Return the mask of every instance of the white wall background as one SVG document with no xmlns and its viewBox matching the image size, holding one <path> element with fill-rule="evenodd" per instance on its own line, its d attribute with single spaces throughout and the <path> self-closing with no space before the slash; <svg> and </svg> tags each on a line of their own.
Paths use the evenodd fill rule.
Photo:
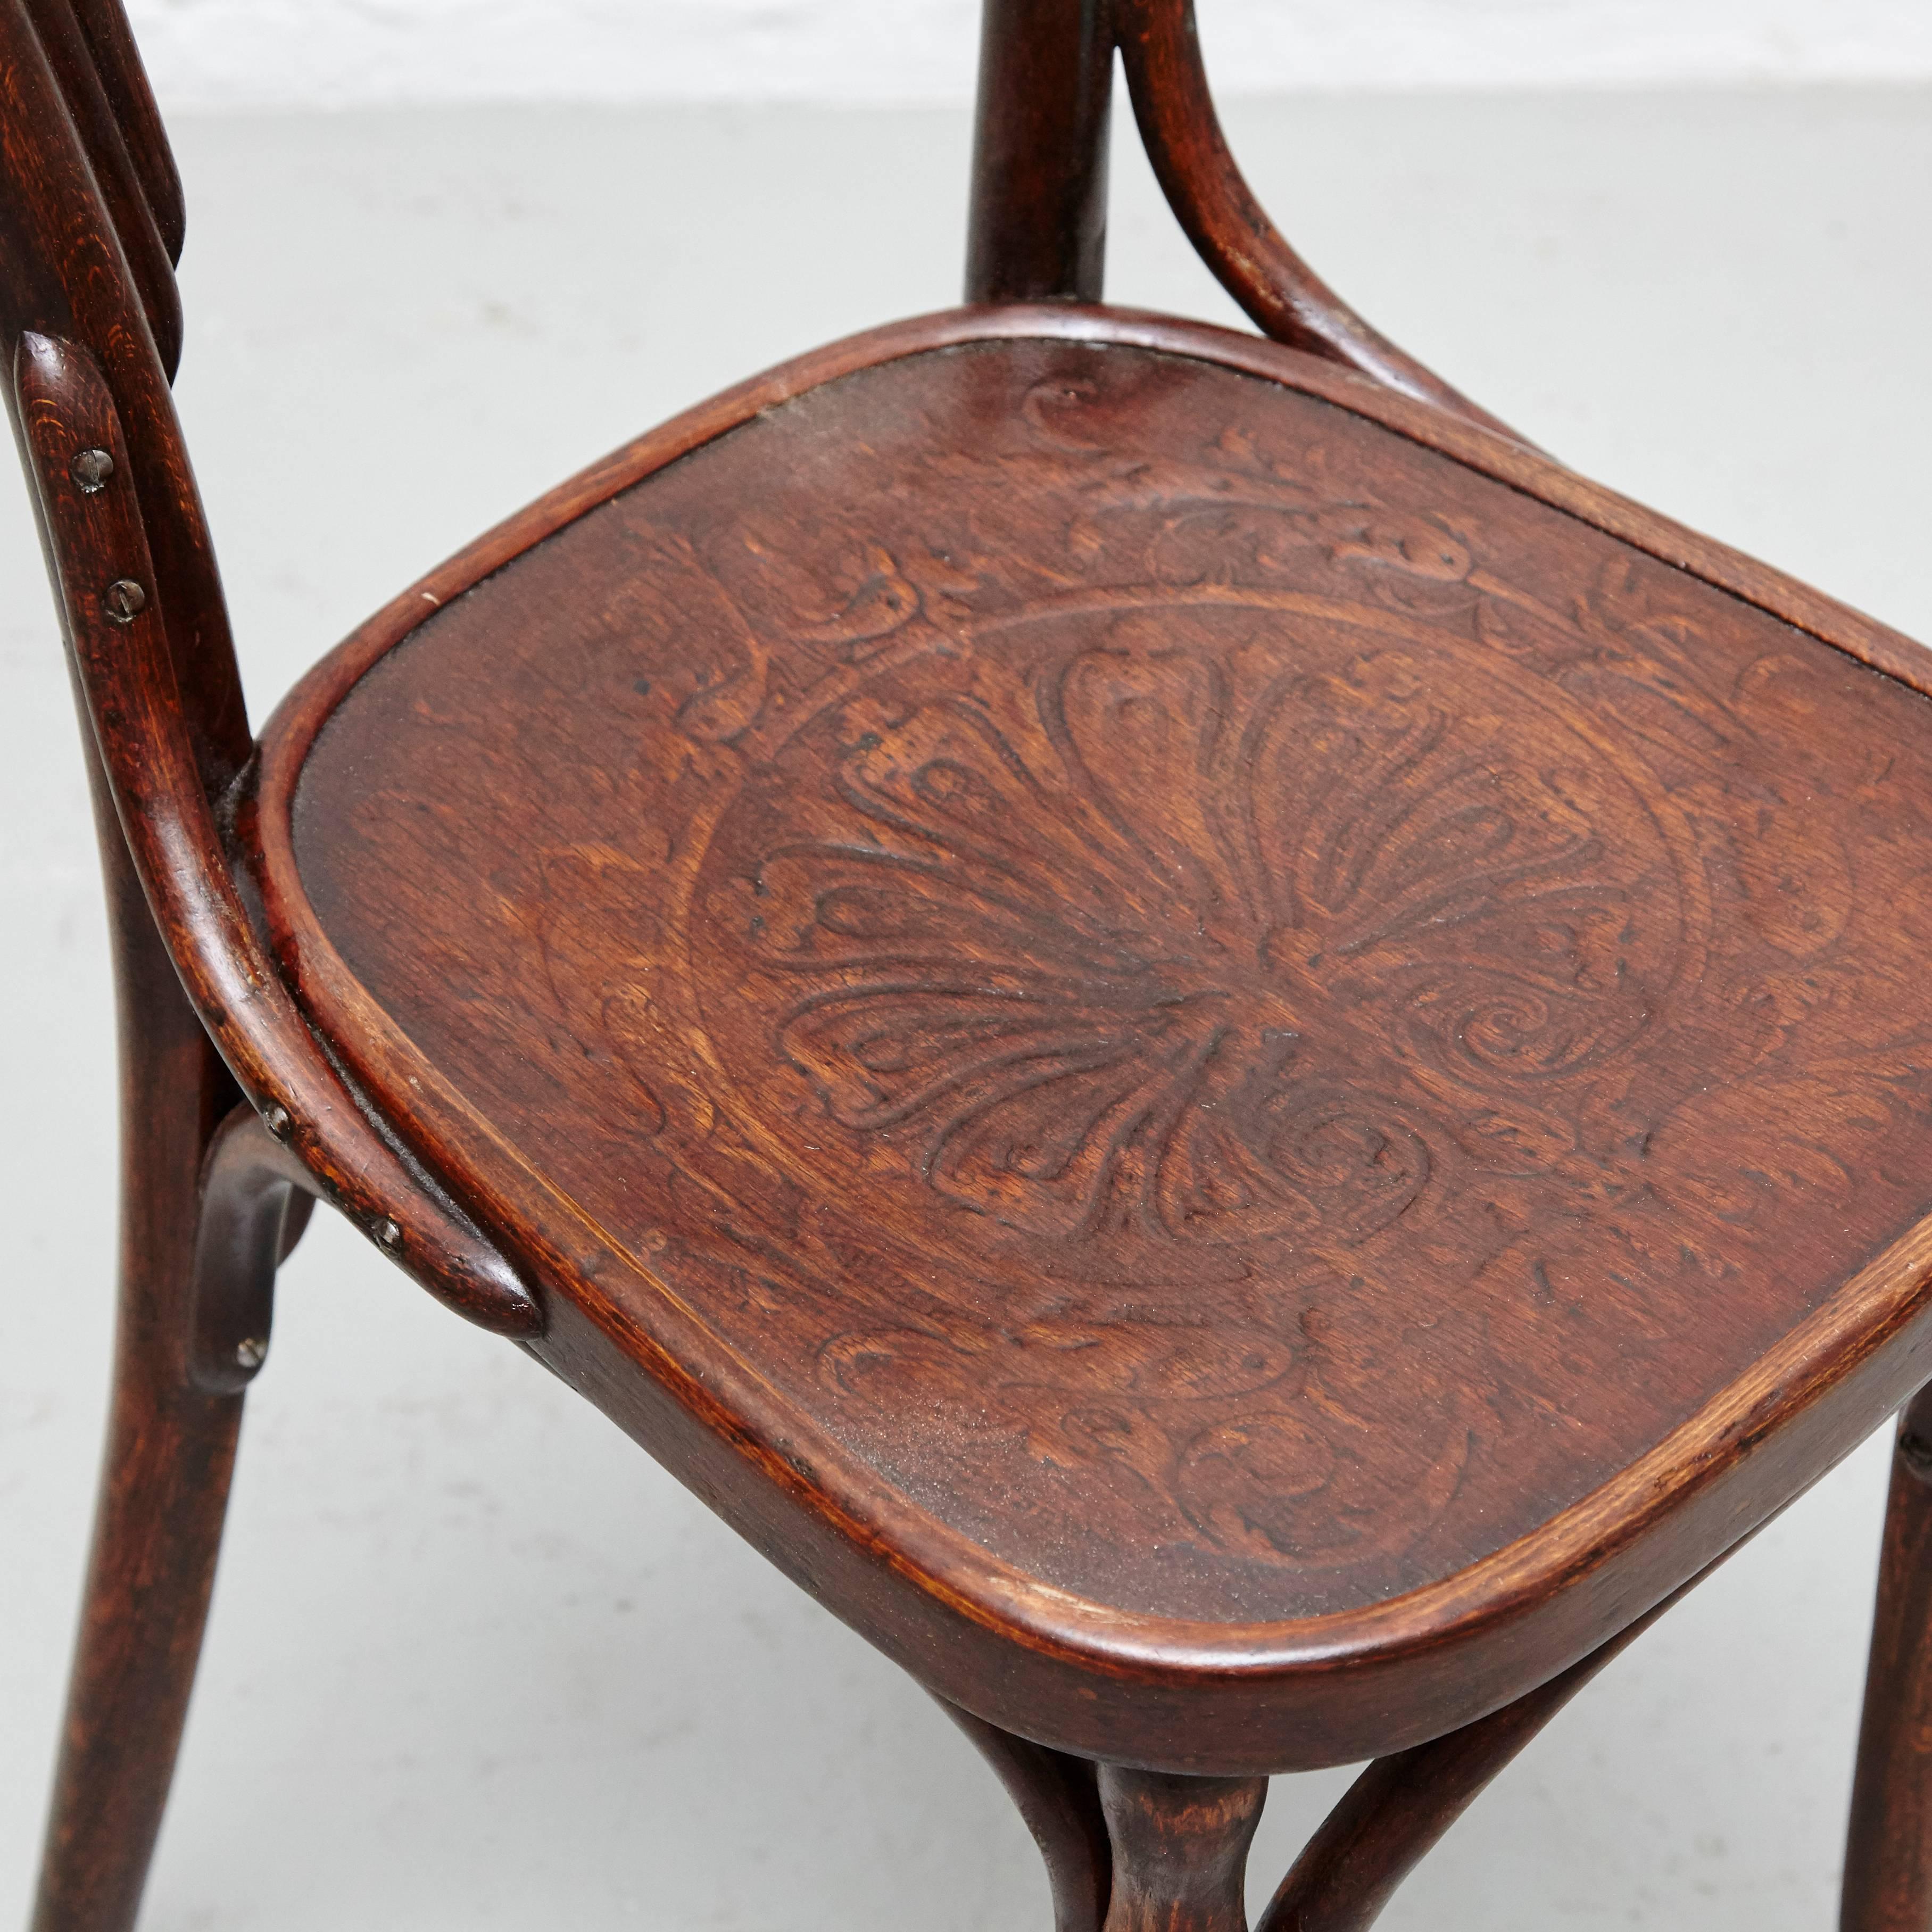
<svg viewBox="0 0 1932 1932">
<path fill-rule="evenodd" d="M 128 0 L 160 93 L 168 107 L 347 105 L 388 100 L 730 99 L 939 102 L 965 98 L 976 43 L 976 0 Z M 1932 0 L 1199 0 L 1203 32 L 1220 85 L 1228 94 L 1315 88 L 1781 82 L 1932 78 Z"/>
</svg>

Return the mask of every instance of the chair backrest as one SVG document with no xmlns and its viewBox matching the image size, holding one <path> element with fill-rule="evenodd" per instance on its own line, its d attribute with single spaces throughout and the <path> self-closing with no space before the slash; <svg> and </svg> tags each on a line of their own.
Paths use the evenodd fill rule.
<svg viewBox="0 0 1932 1932">
<path fill-rule="evenodd" d="M 229 809 L 242 807 L 253 750 L 222 595 L 170 386 L 180 333 L 172 268 L 182 228 L 178 184 L 118 0 L 0 0 L 0 336 L 8 397 L 90 732 L 91 760 L 132 1052 L 124 1066 L 163 1052 L 154 1028 L 170 1027 L 168 962 L 232 1084 L 205 1084 L 184 1057 L 167 1105 L 213 1108 L 197 1130 L 206 1148 L 227 1104 L 243 1099 L 262 1118 L 245 1159 L 277 1180 L 322 1193 L 450 1304 L 500 1331 L 528 1335 L 542 1325 L 538 1303 L 490 1240 L 376 1121 L 311 1033 L 254 926 Z"/>
<path fill-rule="evenodd" d="M 104 376 L 128 440 L 184 722 L 208 797 L 217 798 L 248 760 L 252 744 L 218 576 L 170 388 L 182 345 L 181 309 L 173 272 L 184 228 L 181 184 L 120 0 L 0 0 L 0 346 L 10 372 L 28 331 L 84 350 Z M 1122 56 L 1139 127 L 1171 203 L 1202 255 L 1266 334 L 1461 413 L 1498 425 L 1363 323 L 1288 249 L 1248 193 L 1216 123 L 1195 33 L 1192 0 L 986 0 L 968 274 L 968 300 L 1100 299 L 1104 251 L 1108 109 L 1114 51 Z"/>
<path fill-rule="evenodd" d="M 91 729 L 97 805 L 124 961 L 162 946 L 237 1090 L 322 1191 L 444 1298 L 486 1325 L 524 1335 L 542 1324 L 539 1305 L 478 1220 L 402 1154 L 312 1033 L 250 916 L 247 862 L 236 838 L 254 752 L 222 593 L 170 387 L 182 337 L 173 268 L 183 230 L 180 187 L 118 0 L 0 0 L 0 346 L 7 392 Z M 1193 36 L 1192 0 L 988 0 L 972 225 L 974 298 L 1096 300 L 1103 254 L 1107 107 L 1114 51 L 1121 52 L 1140 127 L 1171 202 L 1209 262 L 1265 331 L 1464 413 L 1477 413 L 1336 303 L 1261 216 L 1220 138 Z M 164 966 L 146 977 L 149 994 L 167 979 Z"/>
<path fill-rule="evenodd" d="M 180 182 L 120 0 L 0 0 L 0 352 L 4 352 L 9 404 L 18 412 L 13 376 L 26 333 L 56 338 L 86 352 L 104 376 L 128 442 L 134 489 L 149 544 L 185 722 L 208 795 L 216 796 L 247 760 L 251 742 L 218 573 L 170 387 L 181 350 L 181 310 L 174 274 L 184 226 Z"/>
</svg>

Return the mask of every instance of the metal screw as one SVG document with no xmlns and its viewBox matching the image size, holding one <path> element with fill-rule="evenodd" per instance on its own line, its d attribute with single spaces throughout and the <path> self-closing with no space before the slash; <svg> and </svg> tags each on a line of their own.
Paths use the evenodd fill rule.
<svg viewBox="0 0 1932 1932">
<path fill-rule="evenodd" d="M 376 1238 L 384 1248 L 394 1250 L 400 1247 L 404 1234 L 398 1224 L 393 1219 L 386 1219 L 378 1223 L 375 1231 Z"/>
<path fill-rule="evenodd" d="M 70 465 L 70 475 L 82 494 L 87 495 L 98 494 L 116 472 L 116 464 L 111 454 L 104 448 L 88 448 L 77 452 Z"/>
<path fill-rule="evenodd" d="M 112 583 L 104 594 L 103 602 L 106 614 L 112 622 L 125 626 L 146 608 L 148 598 L 143 586 L 136 580 L 124 578 Z"/>
<path fill-rule="evenodd" d="M 291 1116 L 285 1108 L 276 1104 L 268 1108 L 262 1115 L 264 1124 L 273 1138 L 280 1142 L 285 1142 L 290 1138 L 292 1124 Z"/>
<path fill-rule="evenodd" d="M 267 1346 L 266 1340 L 250 1337 L 236 1345 L 235 1360 L 241 1369 L 251 1372 L 259 1369 L 265 1360 Z"/>
</svg>

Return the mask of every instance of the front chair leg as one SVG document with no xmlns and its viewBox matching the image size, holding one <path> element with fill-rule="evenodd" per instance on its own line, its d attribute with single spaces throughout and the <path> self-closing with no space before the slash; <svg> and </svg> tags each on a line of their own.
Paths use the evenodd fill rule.
<svg viewBox="0 0 1932 1932">
<path fill-rule="evenodd" d="M 1892 1473 L 1848 1840 L 1840 1923 L 1843 1932 L 1924 1932 L 1932 1924 L 1932 1387 L 1906 1406 L 1898 1430 Z"/>
<path fill-rule="evenodd" d="M 1247 1855 L 1268 1792 L 1267 1779 L 1191 1777 L 1102 1766 L 1099 1771 L 1099 1792 L 1113 1849 L 1113 1879 L 1104 1932 L 1247 1932 L 1244 1885 Z"/>
<path fill-rule="evenodd" d="M 308 1202 L 292 1211 L 289 1189 L 265 1196 L 256 1164 L 236 1160 L 236 1121 L 216 1129 L 233 1090 L 184 999 L 128 875 L 113 879 L 118 885 L 122 1064 L 121 1289 L 105 1462 L 32 1932 L 127 1932 L 134 1924 L 172 1776 L 208 1607 L 246 1383 L 263 1358 L 274 1262 L 292 1244 Z"/>
</svg>

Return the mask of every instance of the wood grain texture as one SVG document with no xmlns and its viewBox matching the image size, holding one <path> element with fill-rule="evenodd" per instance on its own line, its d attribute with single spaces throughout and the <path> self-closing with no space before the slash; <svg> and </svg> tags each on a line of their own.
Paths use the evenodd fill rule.
<svg viewBox="0 0 1932 1932">
<path fill-rule="evenodd" d="M 167 378 L 172 352 L 165 322 L 158 335 L 146 302 L 179 234 L 178 191 L 157 118 L 104 116 L 101 110 L 146 99 L 116 0 L 49 0 L 46 5 L 0 2 L 0 352 L 10 370 L 24 334 L 73 343 L 92 358 L 103 378 L 134 460 L 128 475 L 170 622 L 166 644 L 182 715 L 204 794 L 218 797 L 250 757 L 253 747 L 218 570 Z M 90 92 L 76 114 L 62 81 L 86 68 L 88 47 L 98 56 Z"/>
<path fill-rule="evenodd" d="M 1065 298 L 1096 302 L 1102 293 L 1113 62 L 1108 0 L 986 0 L 982 9 L 965 284 L 970 303 Z"/>
<path fill-rule="evenodd" d="M 119 1282 L 112 1393 L 94 1524 L 32 1932 L 130 1932 L 162 1816 L 199 1655 L 222 1528 L 242 1410 L 240 1397 L 198 1387 L 188 1363 L 200 1174 L 208 1141 L 235 1096 L 232 1084 L 187 1000 L 147 909 L 97 757 L 86 747 L 113 946 L 120 1068 Z"/>
<path fill-rule="evenodd" d="M 1898 1429 L 1883 1536 L 1877 1595 L 1845 1864 L 1841 1932 L 1922 1932 L 1932 1921 L 1932 1391 L 1926 1391 L 1906 1407 Z"/>
<path fill-rule="evenodd" d="M 1244 1891 L 1247 1854 L 1268 1795 L 1266 1779 L 1199 1778 L 1103 1765 L 1099 1771 L 1099 1790 L 1114 1852 L 1113 1880 L 1103 1932 L 1247 1932 Z"/>
<path fill-rule="evenodd" d="M 166 200 L 170 182 L 157 171 L 158 157 L 141 140 L 137 100 L 121 83 L 126 74 L 112 38 L 100 37 L 108 57 L 105 62 L 73 0 L 32 0 L 32 13 L 72 122 L 81 139 L 110 220 L 132 275 L 164 374 L 171 380 L 178 368 L 182 344 L 182 317 L 172 268 L 180 249 L 178 236 L 165 231 L 149 195 L 158 196 L 170 218 L 178 207 L 178 184 L 172 208 Z M 96 2 L 86 17 L 98 29 L 105 10 Z M 133 116 L 124 128 L 122 110 Z"/>
<path fill-rule="evenodd" d="M 274 1270 L 320 1196 L 458 1310 L 521 1342 L 628 1430 L 789 1573 L 938 1692 L 1009 1786 L 1046 1856 L 1063 1932 L 1244 1932 L 1241 1873 L 1270 1771 L 1379 1754 L 1277 1894 L 1267 1932 L 1359 1928 L 1484 1780 L 1669 1597 L 1814 1479 L 1932 1368 L 1932 754 L 1925 656 L 1904 640 L 1552 466 L 1355 316 L 1294 256 L 1252 200 L 1214 119 L 1188 0 L 988 0 L 968 280 L 984 308 L 876 331 L 740 386 L 575 478 L 398 600 L 304 682 L 254 758 L 218 579 L 167 386 L 179 351 L 180 185 L 117 0 L 0 0 L 0 344 L 83 707 L 123 1003 L 124 1257 L 113 1424 L 35 1932 L 129 1932 L 166 1794 L 210 1590 L 243 1390 L 266 1351 Z M 1845 1925 L 1895 1932 L 1928 1912 L 1923 1399 L 1900 1437 L 1852 1826 Z M 1118 35 L 1155 171 L 1209 266 L 1283 348 L 1090 305 L 1101 287 L 1110 56 Z"/>
<path fill-rule="evenodd" d="M 1816 1474 L 1924 1373 L 1924 1048 L 1914 1011 L 1877 1016 L 1852 989 L 1877 979 L 1908 1000 L 1927 761 L 1924 700 L 1845 655 L 1916 664 L 1913 649 L 1473 429 L 1216 332 L 1067 310 L 909 326 L 746 390 L 593 473 L 397 605 L 297 695 L 267 742 L 261 817 L 270 918 L 309 1010 L 338 1036 L 370 1042 L 359 1077 L 467 1166 L 536 1269 L 593 1276 L 591 1330 L 704 1406 L 737 1378 L 730 1428 L 785 1443 L 808 1510 L 856 1510 L 899 1574 L 814 1587 L 903 1658 L 937 1648 L 921 1614 L 1006 1629 L 1065 1694 L 938 1679 L 946 1695 L 1052 1743 L 1195 1768 L 1271 1767 L 1412 1743 L 1502 1702 L 1628 1622 Z M 1487 1622 L 1488 1660 L 1409 1656 L 1413 1704 L 1372 1718 L 1332 1675 Z M 1054 1652 L 1166 1678 L 1176 1702 L 1074 1703 Z M 1239 1683 L 1240 1718 L 1205 1743 L 1178 1713 Z M 640 1395 L 620 1418 L 662 1450 Z"/>
<path fill-rule="evenodd" d="M 376 1135 L 297 1018 L 250 930 L 200 780 L 169 652 L 157 568 L 142 525 L 133 452 L 96 362 L 76 346 L 27 332 L 20 340 L 10 393 L 54 576 L 88 748 L 116 950 L 122 1006 L 123 1282 L 113 1400 L 95 1534 L 44 1865 L 34 1932 L 124 1932 L 132 1925 L 170 1781 L 201 1640 L 238 1428 L 240 1392 L 261 1363 L 274 1269 L 301 1227 L 286 1199 L 291 1186 L 328 1195 L 380 1235 L 389 1214 L 422 1276 L 444 1279 L 457 1304 L 526 1334 L 536 1328 L 535 1304 L 474 1235 Z M 311 1150 L 310 1166 L 255 1121 L 254 1106 L 271 1107 L 292 1146 Z"/>
<path fill-rule="evenodd" d="M 224 928 L 184 878 L 196 852 L 230 932 L 245 931 L 210 806 L 252 750 L 212 554 L 167 386 L 180 344 L 172 264 L 182 237 L 179 182 L 116 0 L 0 1 L 0 357 L 74 669 L 115 950 L 121 1067 L 121 1288 L 108 1439 L 34 1917 L 34 1932 L 129 1932 L 165 1803 L 202 1638 L 232 1471 L 243 1384 L 259 1364 L 272 1274 L 306 1220 L 308 1195 L 290 1208 L 285 1180 L 254 1188 L 265 1160 L 217 1125 L 242 1098 L 176 972 L 180 955 Z M 224 956 L 212 1011 L 218 1030 L 241 1022 L 272 975 Z M 177 890 L 165 935 L 148 901 L 161 875 Z M 209 1373 L 208 1343 L 226 1344 L 227 1360 Z M 292 1025 L 311 1062 L 321 1055 L 297 1019 Z"/>
<path fill-rule="evenodd" d="M 97 73 L 138 177 L 142 195 L 157 226 L 170 261 L 178 262 L 185 236 L 185 206 L 180 178 L 149 82 L 120 0 L 68 0 L 92 52 Z"/>
<path fill-rule="evenodd" d="M 75 346 L 28 332 L 16 351 L 14 404 L 37 495 L 73 667 L 124 834 L 152 912 L 200 1021 L 244 1094 L 258 1110 L 286 1115 L 287 1145 L 316 1187 L 453 1308 L 498 1332 L 526 1336 L 541 1329 L 542 1309 L 486 1237 L 416 1162 L 400 1155 L 308 1030 L 254 933 L 210 802 L 202 793 L 168 643 L 168 621 L 135 490 L 134 454 L 97 364 Z M 79 458 L 89 449 L 106 452 L 112 466 L 103 488 L 80 481 Z M 130 590 L 137 602 L 116 608 L 116 588 Z"/>
</svg>

